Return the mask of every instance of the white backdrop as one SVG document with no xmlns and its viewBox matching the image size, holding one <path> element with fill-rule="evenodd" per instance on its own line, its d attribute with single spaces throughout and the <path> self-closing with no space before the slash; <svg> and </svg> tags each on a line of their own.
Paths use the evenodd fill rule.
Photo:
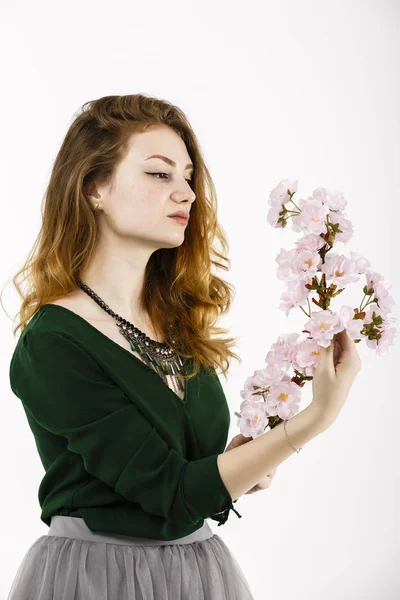
<svg viewBox="0 0 400 600">
<path fill-rule="evenodd" d="M 55 155 L 75 113 L 83 102 L 106 95 L 144 92 L 171 100 L 186 112 L 198 136 L 218 191 L 218 215 L 229 241 L 232 271 L 220 273 L 237 288 L 232 312 L 221 321 L 237 338 L 242 364 L 233 361 L 227 382 L 220 376 L 232 412 L 230 439 L 239 432 L 233 412 L 239 408 L 245 378 L 264 366 L 264 356 L 280 333 L 300 332 L 307 317 L 298 308 L 287 317 L 278 307 L 284 284 L 277 279 L 275 258 L 281 248 L 291 249 L 298 236 L 289 229 L 275 230 L 266 223 L 267 201 L 271 189 L 283 178 L 299 179 L 299 197 L 306 197 L 319 185 L 341 190 L 348 201 L 346 214 L 356 229 L 348 245 L 337 244 L 342 252 L 359 251 L 393 284 L 392 294 L 399 306 L 399 270 L 395 266 L 400 218 L 398 181 L 400 160 L 400 3 L 396 0 L 316 2 L 306 1 L 191 2 L 182 0 L 142 2 L 1 2 L 0 46 L 2 59 L 1 230 L 0 287 L 4 287 L 26 259 L 41 224 L 40 206 Z M 396 369 L 400 359 L 398 336 L 389 353 L 379 358 L 364 343 L 357 346 L 363 365 L 343 410 L 334 425 L 280 465 L 270 489 L 240 498 L 236 505 L 242 519 L 232 513 L 224 527 L 209 519 L 210 525 L 230 547 L 247 576 L 256 600 L 356 600 L 394 600 L 400 598 L 399 436 L 400 414 Z M 8 367 L 15 344 L 10 317 L 1 309 L 1 480 L 0 508 L 2 516 L 0 597 L 5 598 L 20 562 L 31 544 L 49 529 L 41 522 L 37 491 L 44 472 L 21 405 L 9 388 Z M 20 302 L 10 282 L 3 295 L 4 309 L 13 319 Z M 311 384 L 304 391 L 302 408 L 310 401 Z"/>
</svg>

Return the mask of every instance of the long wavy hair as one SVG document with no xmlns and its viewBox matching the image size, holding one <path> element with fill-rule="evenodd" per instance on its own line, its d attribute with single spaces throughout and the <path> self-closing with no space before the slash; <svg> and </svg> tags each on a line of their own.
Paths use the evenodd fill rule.
<svg viewBox="0 0 400 600">
<path fill-rule="evenodd" d="M 213 265 L 229 271 L 228 243 L 223 230 L 217 220 L 217 202 L 215 188 L 201 151 L 197 138 L 183 111 L 168 101 L 143 94 L 107 96 L 85 103 L 70 126 L 56 157 L 43 200 L 41 228 L 25 263 L 11 280 L 22 300 L 14 333 L 24 330 L 28 322 L 43 304 L 51 302 L 77 289 L 80 270 L 93 259 L 99 233 L 96 219 L 85 191 L 87 186 L 93 180 L 106 185 L 113 182 L 116 167 L 126 154 L 132 133 L 147 131 L 150 127 L 162 124 L 171 127 L 183 140 L 194 166 L 193 187 L 196 197 L 182 244 L 177 248 L 159 249 L 152 254 L 147 264 L 141 300 L 157 333 L 163 337 L 170 347 L 185 357 L 193 358 L 193 370 L 184 377 L 189 379 L 198 373 L 201 365 L 205 367 L 220 368 L 226 379 L 230 358 L 242 359 L 230 349 L 237 338 L 216 338 L 214 334 L 226 334 L 228 330 L 215 326 L 219 316 L 229 311 L 235 287 L 211 272 Z M 220 251 L 213 246 L 216 239 L 220 244 Z M 26 289 L 22 290 L 23 281 Z"/>
</svg>

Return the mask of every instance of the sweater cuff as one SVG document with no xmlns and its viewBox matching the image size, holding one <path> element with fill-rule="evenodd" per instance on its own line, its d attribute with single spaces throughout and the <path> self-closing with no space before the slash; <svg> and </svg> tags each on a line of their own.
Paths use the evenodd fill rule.
<svg viewBox="0 0 400 600">
<path fill-rule="evenodd" d="M 183 493 L 187 509 L 194 521 L 210 517 L 227 509 L 232 506 L 232 499 L 221 477 L 218 466 L 217 461 L 218 454 L 214 454 L 201 459 L 188 462 L 185 469 L 183 485 Z"/>
</svg>

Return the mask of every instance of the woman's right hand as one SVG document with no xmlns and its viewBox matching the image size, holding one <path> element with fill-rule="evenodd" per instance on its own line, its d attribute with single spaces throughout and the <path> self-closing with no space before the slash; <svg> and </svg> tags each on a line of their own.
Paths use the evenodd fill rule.
<svg viewBox="0 0 400 600">
<path fill-rule="evenodd" d="M 312 384 L 313 398 L 311 405 L 316 411 L 316 418 L 322 423 L 332 424 L 342 409 L 355 379 L 361 368 L 362 364 L 353 340 L 344 330 L 334 336 L 330 347 L 326 348 L 320 346 L 320 358 L 313 376 Z"/>
</svg>

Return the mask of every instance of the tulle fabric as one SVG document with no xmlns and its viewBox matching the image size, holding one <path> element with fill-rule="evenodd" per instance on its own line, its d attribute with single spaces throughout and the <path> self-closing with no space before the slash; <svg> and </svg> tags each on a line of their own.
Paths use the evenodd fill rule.
<svg viewBox="0 0 400 600">
<path fill-rule="evenodd" d="M 92 532 L 82 518 L 57 516 L 52 518 L 48 534 L 40 537 L 30 546 L 21 563 L 15 576 L 7 600 L 210 600 L 255 600 L 243 572 L 234 556 L 220 536 L 214 534 L 206 521 L 201 529 L 179 540 L 165 541 Z"/>
</svg>

